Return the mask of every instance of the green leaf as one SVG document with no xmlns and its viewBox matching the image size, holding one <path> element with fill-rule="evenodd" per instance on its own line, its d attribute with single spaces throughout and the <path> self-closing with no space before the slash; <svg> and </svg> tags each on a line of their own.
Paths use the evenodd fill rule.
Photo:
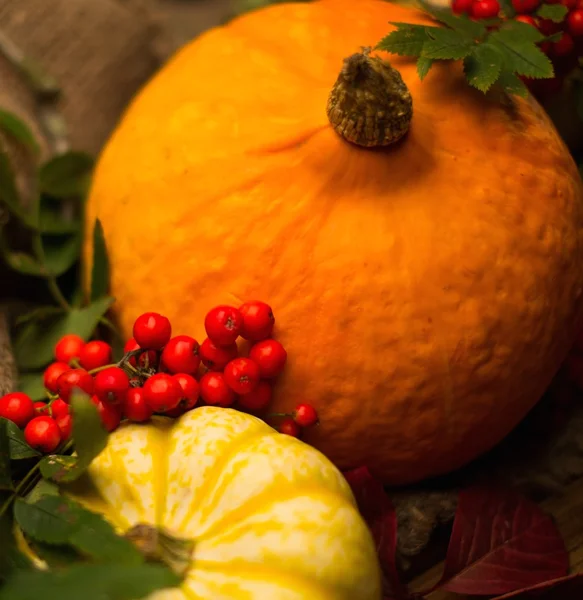
<svg viewBox="0 0 583 600">
<path fill-rule="evenodd" d="M 15 115 L 0 108 L 0 129 L 35 155 L 37 155 L 40 151 L 39 146 L 34 136 L 28 126 L 19 118 Z"/>
<path fill-rule="evenodd" d="M 569 11 L 567 7 L 561 4 L 542 4 L 536 11 L 536 15 L 541 18 L 550 20 L 556 23 L 561 23 L 564 19 Z"/>
<path fill-rule="evenodd" d="M 5 490 L 10 491 L 13 489 L 13 485 L 11 473 L 10 458 L 10 444 L 8 434 L 7 419 L 0 419 L 0 490 Z"/>
<path fill-rule="evenodd" d="M 534 44 L 542 41 L 546 39 L 544 35 L 536 28 L 529 24 L 513 20 L 502 23 L 499 29 L 495 32 L 498 39 L 509 41 L 530 42 Z"/>
<path fill-rule="evenodd" d="M 507 36 L 506 32 L 499 31 L 491 33 L 487 41 L 500 52 L 503 58 L 504 69 L 531 78 L 548 78 L 553 77 L 554 73 L 553 66 L 549 58 L 532 42 L 517 40 Z"/>
<path fill-rule="evenodd" d="M 406 24 L 396 23 L 390 23 L 400 28 L 390 33 L 377 44 L 376 49 L 383 50 L 397 55 L 406 56 L 420 56 L 424 43 L 429 39 L 424 26 L 406 26 Z"/>
<path fill-rule="evenodd" d="M 10 457 L 13 460 L 17 460 L 30 458 L 40 456 L 40 454 L 26 443 L 23 433 L 13 422 L 0 417 L 0 423 L 4 422 L 4 427 L 8 438 Z"/>
<path fill-rule="evenodd" d="M 72 547 L 65 545 L 56 545 L 44 544 L 27 538 L 27 542 L 30 548 L 38 558 L 44 560 L 51 569 L 55 569 L 72 566 L 72 563 L 87 562 L 81 554 Z"/>
<path fill-rule="evenodd" d="M 68 312 L 61 315 L 40 321 L 33 321 L 21 328 L 14 342 L 14 351 L 17 363 L 22 369 L 37 369 L 45 366 L 52 361 L 54 348 L 58 340 L 65 334 L 74 333 L 86 340 L 92 335 L 99 321 L 113 303 L 114 299 L 110 297 L 104 297 L 83 308 L 75 308 Z"/>
<path fill-rule="evenodd" d="M 508 93 L 524 97 L 528 96 L 529 92 L 526 86 L 515 74 L 510 71 L 503 69 L 501 72 L 497 82 Z"/>
<path fill-rule="evenodd" d="M 426 57 L 420 56 L 417 61 L 417 70 L 419 78 L 423 80 L 428 73 L 434 62 L 434 60 Z"/>
<path fill-rule="evenodd" d="M 0 234 L 0 250 L 6 264 L 13 270 L 25 275 L 37 277 L 46 277 L 47 273 L 45 268 L 42 264 L 38 262 L 36 258 L 31 255 L 24 252 L 10 250 L 7 246 L 5 237 Z"/>
<path fill-rule="evenodd" d="M 77 469 L 84 469 L 88 467 L 92 460 L 100 454 L 107 445 L 108 434 L 102 423 L 97 407 L 90 399 L 87 395 L 79 392 L 74 392 L 70 401 L 73 418 L 73 426 L 72 435 L 74 442 L 76 453 L 78 457 L 77 465 Z"/>
<path fill-rule="evenodd" d="M 10 575 L 18 570 L 22 570 L 26 573 L 25 569 L 29 569 L 32 565 L 30 560 L 18 549 L 17 542 L 14 534 L 13 519 L 12 511 L 8 511 L 0 515 L 0 583 L 6 580 Z M 0 493 L 0 504 L 4 503 L 9 495 Z M 2 590 L 2 585 L 0 585 L 0 590 Z"/>
<path fill-rule="evenodd" d="M 181 579 L 163 566 L 152 564 L 144 564 L 135 566 L 107 564 L 105 565 L 76 565 L 67 569 L 54 571 L 18 572 L 0 589 L 0 600 L 38 600 L 42 598 L 64 600 L 136 600 L 148 597 L 157 590 L 179 586 Z"/>
<path fill-rule="evenodd" d="M 81 233 L 78 232 L 65 238 L 45 237 L 42 240 L 42 244 L 44 253 L 45 265 L 51 275 L 56 276 L 60 276 L 66 272 L 77 263 L 80 257 L 81 249 Z"/>
<path fill-rule="evenodd" d="M 81 553 L 98 561 L 129 565 L 138 565 L 145 559 L 130 541 L 117 535 L 112 525 L 99 515 L 84 508 L 80 505 L 58 496 L 47 495 L 42 497 L 34 504 L 28 503 L 19 497 L 15 502 L 14 513 L 16 521 L 26 535 L 39 542 L 58 545 L 70 545 Z"/>
<path fill-rule="evenodd" d="M 86 195 L 94 162 L 92 157 L 84 153 L 71 151 L 58 156 L 50 160 L 39 169 L 39 184 L 41 192 L 45 193 L 58 198 L 64 198 L 82 196 Z"/>
<path fill-rule="evenodd" d="M 39 501 L 42 497 L 47 496 L 59 496 L 59 490 L 57 486 L 49 481 L 45 479 L 41 479 L 35 486 L 27 496 L 26 501 L 33 504 Z"/>
<path fill-rule="evenodd" d="M 47 479 L 51 479 L 58 483 L 71 482 L 78 478 L 87 469 L 84 465 L 80 463 L 76 456 L 51 455 L 43 458 L 39 463 L 41 475 Z"/>
<path fill-rule="evenodd" d="M 453 15 L 450 9 L 437 8 L 425 2 L 420 2 L 423 9 L 439 21 L 443 23 L 459 34 L 462 34 L 467 40 L 472 41 L 483 37 L 487 32 L 487 24 L 483 21 L 475 21 L 464 15 Z"/>
<path fill-rule="evenodd" d="M 33 401 L 39 401 L 47 398 L 47 392 L 44 387 L 43 374 L 42 372 L 38 372 L 34 373 L 28 373 L 20 374 L 19 377 L 17 389 L 22 392 L 26 393 Z"/>
<path fill-rule="evenodd" d="M 97 219 L 94 226 L 93 233 L 93 256 L 91 280 L 91 300 L 94 300 L 107 294 L 109 287 L 109 261 L 104 236 L 103 228 L 100 220 Z"/>
<path fill-rule="evenodd" d="M 451 60 L 455 60 L 464 58 L 470 54 L 476 45 L 474 41 L 453 30 L 443 29 L 437 28 L 429 32 L 429 37 L 433 38 L 424 43 L 421 56 L 432 59 Z"/>
<path fill-rule="evenodd" d="M 9 211 L 22 220 L 24 220 L 25 212 L 22 206 L 16 184 L 15 176 L 11 165 L 5 153 L 0 149 L 0 201 Z"/>
<path fill-rule="evenodd" d="M 43 194 L 40 200 L 38 223 L 38 228 L 42 233 L 55 234 L 60 234 L 77 233 L 82 229 L 78 215 L 68 210 L 64 212 L 62 202 Z"/>
<path fill-rule="evenodd" d="M 484 43 L 475 47 L 472 54 L 464 59 L 464 71 L 469 84 L 483 92 L 487 92 L 498 78 L 502 69 L 502 57 L 496 48 L 486 43 Z"/>
</svg>

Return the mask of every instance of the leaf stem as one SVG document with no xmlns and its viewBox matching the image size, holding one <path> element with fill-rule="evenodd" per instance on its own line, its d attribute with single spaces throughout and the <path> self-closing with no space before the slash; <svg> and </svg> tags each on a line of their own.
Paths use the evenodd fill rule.
<svg viewBox="0 0 583 600">
<path fill-rule="evenodd" d="M 45 280 L 53 298 L 58 305 L 64 310 L 68 312 L 73 308 L 71 306 L 62 293 L 57 283 L 55 276 L 51 274 L 46 265 L 46 258 L 40 233 L 35 232 L 33 236 L 32 243 L 34 253 L 45 269 Z"/>
<path fill-rule="evenodd" d="M 20 496 L 22 491 L 32 480 L 37 473 L 39 469 L 40 461 L 32 467 L 19 483 L 13 492 L 0 508 L 0 518 L 10 506 L 16 497 Z"/>
</svg>

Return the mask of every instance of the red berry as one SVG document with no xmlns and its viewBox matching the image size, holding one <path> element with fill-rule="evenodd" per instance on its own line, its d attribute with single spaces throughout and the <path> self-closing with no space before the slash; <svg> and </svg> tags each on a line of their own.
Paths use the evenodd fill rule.
<svg viewBox="0 0 583 600">
<path fill-rule="evenodd" d="M 221 305 L 210 310 L 205 317 L 204 325 L 207 335 L 214 344 L 218 346 L 229 346 L 235 342 L 241 331 L 243 324 L 243 317 L 237 308 L 230 306 Z"/>
<path fill-rule="evenodd" d="M 525 23 L 535 27 L 537 26 L 536 20 L 532 17 L 529 15 L 519 15 L 515 17 L 516 21 Z"/>
<path fill-rule="evenodd" d="M 551 43 L 551 51 L 554 56 L 560 57 L 569 55 L 574 49 L 574 41 L 572 37 L 568 33 L 564 32 L 559 40 Z"/>
<path fill-rule="evenodd" d="M 583 36 L 583 8 L 579 8 L 575 10 L 568 15 L 566 20 L 569 33 L 573 36 Z"/>
<path fill-rule="evenodd" d="M 111 346 L 105 342 L 96 340 L 88 342 L 82 349 L 79 358 L 80 365 L 88 371 L 103 367 L 111 363 L 113 354 Z"/>
<path fill-rule="evenodd" d="M 55 420 L 48 416 L 37 416 L 28 422 L 24 430 L 24 436 L 28 445 L 35 449 L 45 453 L 49 453 L 55 450 L 61 441 L 61 432 Z"/>
<path fill-rule="evenodd" d="M 53 418 L 57 419 L 59 417 L 69 414 L 69 405 L 65 401 L 60 398 L 56 398 L 50 405 L 50 410 L 52 414 Z"/>
<path fill-rule="evenodd" d="M 217 346 L 207 337 L 200 346 L 199 353 L 203 363 L 208 369 L 216 371 L 222 371 L 229 362 L 238 356 L 238 349 L 236 344 L 234 343 L 228 346 Z"/>
<path fill-rule="evenodd" d="M 308 427 L 313 425 L 318 422 L 318 418 L 317 413 L 313 406 L 308 404 L 302 403 L 297 405 L 295 409 L 293 418 L 296 424 L 302 427 Z"/>
<path fill-rule="evenodd" d="M 189 410 L 195 407 L 198 401 L 199 395 L 199 384 L 197 380 L 189 374 L 184 373 L 180 373 L 173 376 L 173 377 L 178 383 L 181 389 L 181 394 L 179 404 L 178 406 L 182 408 L 185 411 Z"/>
<path fill-rule="evenodd" d="M 107 431 L 111 432 L 117 428 L 121 421 L 122 414 L 119 406 L 100 401 L 96 398 L 97 402 L 98 412 L 102 423 Z"/>
<path fill-rule="evenodd" d="M 279 428 L 280 433 L 292 436 L 298 438 L 300 433 L 300 428 L 294 420 L 289 417 L 285 417 L 281 422 Z"/>
<path fill-rule="evenodd" d="M 44 380 L 44 387 L 52 394 L 57 394 L 57 381 L 61 374 L 71 369 L 71 368 L 67 363 L 61 362 L 56 362 L 51 364 L 45 369 L 43 378 Z"/>
<path fill-rule="evenodd" d="M 184 335 L 180 335 L 171 339 L 165 346 L 161 356 L 161 361 L 170 373 L 195 373 L 200 365 L 199 344 L 194 338 Z"/>
<path fill-rule="evenodd" d="M 233 360 L 227 364 L 224 370 L 224 377 L 227 384 L 232 390 L 238 394 L 245 394 L 251 392 L 259 382 L 260 376 L 260 368 L 252 359 L 240 357 Z"/>
<path fill-rule="evenodd" d="M 477 0 L 472 4 L 471 11 L 472 16 L 477 19 L 488 19 L 493 18 L 497 16 L 500 10 L 500 6 L 498 0 Z"/>
<path fill-rule="evenodd" d="M 13 422 L 20 428 L 25 427 L 28 422 L 35 417 L 35 405 L 31 398 L 26 394 L 22 392 L 13 392 L 7 394 L 0 398 L 0 416 Z"/>
<path fill-rule="evenodd" d="M 137 422 L 144 422 L 150 419 L 152 415 L 152 410 L 146 401 L 144 393 L 142 388 L 136 387 L 130 389 L 127 394 L 126 400 L 124 406 L 124 411 L 125 415 L 130 421 Z"/>
<path fill-rule="evenodd" d="M 262 411 L 268 407 L 272 398 L 272 387 L 268 381 L 260 381 L 251 392 L 239 396 L 237 400 L 238 403 L 241 407 L 254 412 L 258 412 Z"/>
<path fill-rule="evenodd" d="M 281 343 L 273 339 L 269 339 L 257 343 L 250 350 L 249 358 L 257 364 L 262 378 L 272 378 L 277 376 L 282 372 L 287 360 L 287 353 Z"/>
<path fill-rule="evenodd" d="M 51 414 L 51 410 L 48 403 L 40 401 L 36 401 L 38 402 L 34 402 L 35 415 L 41 415 L 50 416 Z"/>
<path fill-rule="evenodd" d="M 459 15 L 469 13 L 474 0 L 453 0 L 451 5 L 453 14 Z"/>
<path fill-rule="evenodd" d="M 544 35 L 549 36 L 560 31 L 561 29 L 561 24 L 556 23 L 549 19 L 538 19 L 537 25 L 540 32 Z"/>
<path fill-rule="evenodd" d="M 70 369 L 59 376 L 57 383 L 57 391 L 61 399 L 68 403 L 69 403 L 74 390 L 80 390 L 90 395 L 93 393 L 94 385 L 93 377 L 84 369 Z"/>
<path fill-rule="evenodd" d="M 149 367 L 156 367 L 157 357 L 156 352 L 152 350 L 148 351 L 144 351 L 143 353 L 139 355 L 139 361 L 140 367 L 144 368 Z M 140 345 L 136 341 L 134 338 L 130 338 L 126 343 L 123 350 L 124 355 L 130 352 L 140 349 Z M 137 366 L 136 357 L 131 357 L 128 362 L 135 367 Z"/>
<path fill-rule="evenodd" d="M 82 349 L 85 344 L 84 340 L 79 336 L 75 334 L 67 334 L 60 339 L 55 346 L 54 353 L 57 362 L 70 363 L 73 358 L 79 358 Z"/>
<path fill-rule="evenodd" d="M 172 409 L 176 407 L 180 401 L 182 394 L 182 390 L 179 384 L 171 375 L 164 373 L 157 373 L 147 379 L 143 387 L 144 395 L 147 403 L 153 412 L 164 412 Z"/>
<path fill-rule="evenodd" d="M 72 417 L 70 414 L 66 414 L 59 417 L 55 417 L 55 420 L 59 429 L 61 433 L 61 440 L 64 441 L 68 440 L 70 438 L 72 431 Z"/>
<path fill-rule="evenodd" d="M 140 315 L 136 320 L 133 327 L 133 337 L 142 349 L 160 350 L 167 344 L 171 337 L 171 325 L 168 318 L 157 313 L 151 312 Z"/>
<path fill-rule="evenodd" d="M 246 302 L 239 309 L 243 318 L 243 322 L 241 330 L 241 337 L 250 341 L 258 341 L 269 338 L 272 334 L 275 322 L 275 319 L 271 307 L 265 303 L 260 301 Z"/>
<path fill-rule="evenodd" d="M 200 379 L 200 396 L 207 404 L 225 407 L 231 406 L 235 400 L 235 394 L 232 389 L 228 386 L 222 373 L 209 371 Z"/>
<path fill-rule="evenodd" d="M 130 386 L 129 378 L 123 369 L 116 367 L 110 367 L 99 372 L 95 376 L 95 394 L 102 402 L 110 404 L 118 404 L 123 403 L 125 399 Z"/>
</svg>

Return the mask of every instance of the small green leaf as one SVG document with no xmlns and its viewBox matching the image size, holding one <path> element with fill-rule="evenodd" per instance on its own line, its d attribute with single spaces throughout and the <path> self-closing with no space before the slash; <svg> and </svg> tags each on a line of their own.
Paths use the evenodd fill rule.
<svg viewBox="0 0 583 600">
<path fill-rule="evenodd" d="M 8 435 L 8 429 L 7 425 L 8 421 L 5 419 L 0 419 L 0 490 L 5 490 L 10 491 L 13 489 L 13 485 L 11 473 L 10 458 L 10 443 Z"/>
<path fill-rule="evenodd" d="M 129 565 L 139 564 L 145 560 L 135 546 L 128 540 L 117 535 L 113 527 L 98 514 L 87 510 L 80 505 L 58 496 L 48 495 L 41 497 L 34 505 L 19 498 L 15 501 L 14 512 L 16 521 L 26 535 L 38 542 L 59 545 L 68 545 L 98 561 Z"/>
<path fill-rule="evenodd" d="M 51 571 L 29 571 L 17 572 L 0 590 L 0 600 L 37 600 L 41 598 L 67 600 L 136 600 L 148 597 L 158 590 L 179 586 L 181 579 L 167 568 L 156 564 L 143 564 L 134 566 L 111 564 L 102 565 L 76 565 L 67 569 Z"/>
<path fill-rule="evenodd" d="M 33 321 L 22 327 L 16 337 L 14 344 L 14 351 L 17 362 L 21 369 L 37 369 L 46 366 L 53 358 L 54 347 L 59 339 L 65 334 L 74 333 L 86 340 L 92 335 L 99 321 L 113 303 L 114 299 L 110 297 L 104 297 L 94 302 L 87 307 L 79 309 L 75 308 L 67 313 L 40 321 Z"/>
<path fill-rule="evenodd" d="M 17 571 L 27 573 L 32 565 L 30 560 L 19 550 L 14 532 L 12 511 L 7 511 L 0 515 L 0 590 L 2 590 L 2 583 L 12 574 Z M 0 504 L 4 503 L 8 497 L 8 493 L 0 494 Z"/>
<path fill-rule="evenodd" d="M 45 265 L 51 275 L 55 276 L 59 276 L 65 273 L 77 263 L 80 257 L 81 247 L 81 234 L 79 231 L 74 234 L 66 237 L 47 236 L 42 239 L 42 244 L 44 253 Z"/>
<path fill-rule="evenodd" d="M 417 70 L 419 78 L 422 80 L 425 78 L 433 64 L 435 60 L 421 56 L 417 59 Z"/>
<path fill-rule="evenodd" d="M 504 69 L 531 78 L 548 78 L 553 77 L 554 73 L 553 66 L 549 58 L 532 42 L 518 40 L 507 37 L 505 32 L 499 31 L 492 33 L 489 37 L 488 42 L 500 52 L 503 58 Z"/>
<path fill-rule="evenodd" d="M 78 460 L 75 456 L 56 455 L 51 455 L 43 458 L 39 464 L 41 475 L 46 478 L 59 483 L 70 482 L 78 478 L 86 469 L 85 465 L 80 464 Z"/>
<path fill-rule="evenodd" d="M 6 241 L 4 236 L 0 235 L 0 250 L 3 258 L 7 265 L 13 270 L 25 275 L 37 277 L 47 277 L 47 272 L 44 266 L 38 262 L 36 258 L 29 254 L 22 252 L 10 250 L 7 246 Z"/>
<path fill-rule="evenodd" d="M 536 11 L 536 15 L 541 18 L 550 20 L 556 23 L 561 23 L 564 19 L 568 12 L 568 8 L 561 4 L 542 4 Z"/>
<path fill-rule="evenodd" d="M 406 56 L 420 56 L 424 43 L 429 39 L 424 27 L 420 26 L 416 26 L 400 27 L 405 24 L 397 23 L 390 23 L 400 28 L 390 33 L 377 44 L 376 49 L 383 50 L 397 55 Z"/>
<path fill-rule="evenodd" d="M 34 136 L 28 126 L 19 118 L 15 115 L 0 108 L 0 130 L 1 130 L 23 146 L 27 148 L 32 154 L 37 155 L 40 151 L 39 146 Z"/>
<path fill-rule="evenodd" d="M 13 422 L 0 417 L 0 422 L 5 422 L 4 427 L 8 438 L 10 457 L 13 460 L 17 460 L 30 458 L 40 456 L 40 454 L 26 443 L 23 433 Z"/>
<path fill-rule="evenodd" d="M 6 154 L 0 149 L 0 201 L 9 211 L 22 220 L 24 219 L 25 212 L 22 206 L 16 184 L 14 172 Z"/>
<path fill-rule="evenodd" d="M 472 54 L 464 59 L 464 71 L 469 84 L 483 92 L 487 92 L 498 78 L 502 69 L 502 57 L 498 51 L 487 43 L 483 43 L 475 47 Z"/>
<path fill-rule="evenodd" d="M 527 97 L 529 93 L 528 89 L 524 83 L 513 73 L 510 71 L 503 69 L 501 72 L 497 82 L 508 94 L 514 94 L 523 97 Z"/>
<path fill-rule="evenodd" d="M 470 54 L 476 45 L 474 41 L 453 30 L 435 28 L 435 29 L 429 32 L 430 40 L 424 43 L 421 56 L 432 59 L 451 60 L 455 60 L 464 58 Z"/>
<path fill-rule="evenodd" d="M 94 300 L 107 294 L 109 286 L 109 261 L 104 236 L 103 228 L 100 220 L 97 219 L 94 226 L 93 233 L 93 256 L 91 280 L 91 300 Z"/>
<path fill-rule="evenodd" d="M 73 418 L 73 428 L 72 435 L 74 442 L 76 453 L 78 457 L 77 465 L 77 469 L 84 469 L 88 467 L 92 460 L 100 454 L 107 445 L 108 434 L 102 423 L 97 407 L 86 394 L 78 392 L 74 392 L 71 399 L 71 406 Z"/>
<path fill-rule="evenodd" d="M 63 314 L 65 311 L 63 308 L 55 306 L 50 305 L 46 306 L 41 306 L 29 311 L 29 312 L 20 315 L 15 319 L 15 323 L 17 326 L 22 325 L 32 320 L 43 319 L 51 316 Z"/>
<path fill-rule="evenodd" d="M 48 194 L 54 197 L 61 198 L 84 196 L 87 192 L 94 163 L 93 158 L 83 152 L 67 152 L 50 160 L 39 169 L 39 184 L 41 192 Z"/>
<path fill-rule="evenodd" d="M 28 373 L 20 374 L 19 377 L 17 389 L 22 392 L 26 393 L 33 401 L 45 400 L 47 397 L 47 392 L 44 386 L 43 376 L 43 372 L 38 372 L 34 373 Z"/>
<path fill-rule="evenodd" d="M 59 490 L 57 486 L 49 481 L 45 479 L 41 479 L 35 486 L 27 496 L 26 501 L 31 504 L 38 502 L 42 497 L 47 496 L 59 496 Z"/>
<path fill-rule="evenodd" d="M 453 15 L 450 8 L 437 8 L 425 2 L 420 2 L 422 8 L 437 20 L 446 25 L 469 41 L 481 38 L 487 33 L 487 24 L 483 21 L 475 21 L 464 15 Z"/>
<path fill-rule="evenodd" d="M 509 41 L 530 42 L 534 44 L 542 41 L 546 39 L 544 35 L 535 27 L 527 23 L 520 22 L 520 21 L 511 20 L 503 23 L 497 31 L 495 31 L 497 39 Z"/>
</svg>

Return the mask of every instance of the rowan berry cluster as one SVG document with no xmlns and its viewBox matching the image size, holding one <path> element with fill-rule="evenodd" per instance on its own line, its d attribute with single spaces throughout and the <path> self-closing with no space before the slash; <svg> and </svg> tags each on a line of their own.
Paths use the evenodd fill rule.
<svg viewBox="0 0 583 600">
<path fill-rule="evenodd" d="M 88 395 L 96 406 L 104 427 L 109 431 L 116 429 L 122 421 L 146 422 L 155 414 L 176 418 L 200 404 L 237 408 L 255 414 L 263 414 L 271 404 L 273 385 L 286 366 L 287 353 L 283 345 L 272 337 L 275 320 L 271 308 L 265 302 L 253 301 L 237 307 L 223 305 L 215 307 L 206 314 L 204 325 L 207 337 L 201 344 L 189 335 L 172 335 L 172 327 L 168 317 L 152 312 L 141 314 L 133 324 L 133 337 L 125 344 L 123 357 L 118 363 L 112 363 L 113 349 L 107 342 L 97 340 L 86 342 L 77 335 L 67 334 L 59 340 L 54 349 L 55 361 L 44 371 L 44 384 L 47 394 L 47 402 L 35 402 L 23 392 L 9 393 L 0 399 L 0 416 L 10 420 L 23 429 L 25 439 L 30 446 L 44 453 L 50 453 L 70 438 L 72 430 L 70 401 L 75 389 Z M 280 418 L 279 431 L 298 438 L 303 428 L 317 424 L 318 418 L 312 405 L 301 403 L 290 413 L 275 413 L 266 416 Z M 248 355 L 244 357 L 237 343 L 239 337 L 250 343 Z"/>
</svg>

